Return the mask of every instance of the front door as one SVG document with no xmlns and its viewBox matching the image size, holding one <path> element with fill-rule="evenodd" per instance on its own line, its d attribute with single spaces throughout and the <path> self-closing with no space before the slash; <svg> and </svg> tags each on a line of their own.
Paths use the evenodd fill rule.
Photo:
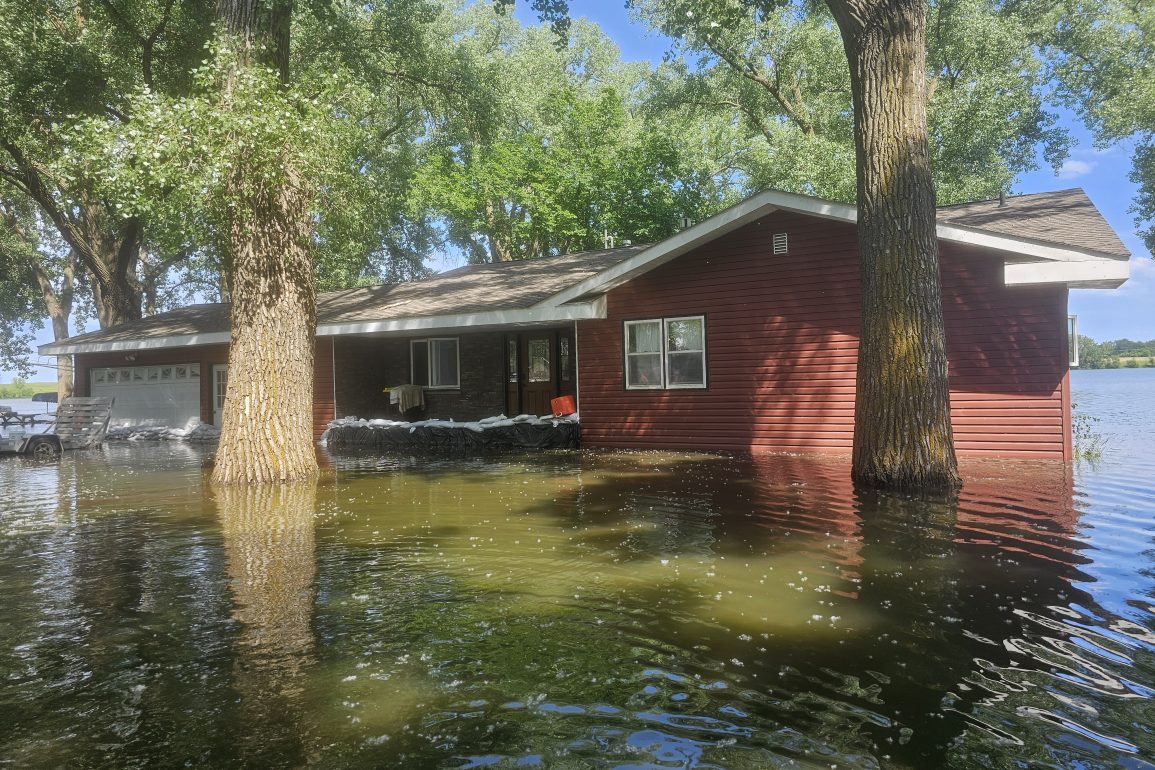
<svg viewBox="0 0 1155 770">
<path fill-rule="evenodd" d="M 221 427 L 223 410 L 227 388 L 227 373 L 228 369 L 227 365 L 213 365 L 212 370 L 212 384 L 213 423 L 217 428 Z"/>
<path fill-rule="evenodd" d="M 522 366 L 520 357 L 521 353 L 520 336 L 513 334 L 505 336 L 506 352 L 506 413 L 511 416 L 521 414 L 521 380 Z"/>
<path fill-rule="evenodd" d="M 522 411 L 533 415 L 546 415 L 552 413 L 550 402 L 557 392 L 554 362 L 554 344 L 555 335 L 551 332 L 544 333 L 528 333 L 523 336 L 522 358 L 525 376 L 522 391 Z"/>
</svg>

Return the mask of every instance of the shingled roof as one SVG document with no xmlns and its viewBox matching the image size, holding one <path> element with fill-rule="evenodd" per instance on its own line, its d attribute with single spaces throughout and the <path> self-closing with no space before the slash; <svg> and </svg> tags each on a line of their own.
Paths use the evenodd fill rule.
<svg viewBox="0 0 1155 770">
<path fill-rule="evenodd" d="M 435 275 L 425 280 L 396 284 L 387 284 L 325 292 L 318 295 L 318 327 L 403 319 L 522 310 L 641 251 L 641 245 L 520 261 L 466 266 Z M 72 337 L 58 345 L 72 347 L 163 338 L 189 338 L 182 344 L 205 344 L 226 341 L 230 326 L 229 305 L 224 303 L 191 305 L 106 329 Z M 53 344 L 42 346 L 42 350 L 58 347 Z"/>
<path fill-rule="evenodd" d="M 990 200 L 939 207 L 938 222 L 956 227 L 1015 238 L 1118 258 L 1129 258 L 1130 252 L 1081 188 L 1006 197 L 1004 201 Z"/>
<path fill-rule="evenodd" d="M 318 325 L 342 324 L 389 319 L 468 314 L 527 308 L 643 250 L 644 246 L 625 247 L 509 262 L 465 266 L 419 281 L 389 285 L 378 285 L 324 293 L 318 297 Z"/>
<path fill-rule="evenodd" d="M 585 252 L 514 262 L 465 266 L 417 282 L 362 287 L 319 294 L 317 335 L 408 331 L 533 323 L 558 323 L 601 316 L 597 298 L 609 290 L 735 228 L 780 209 L 846 222 L 858 219 L 854 206 L 769 189 L 657 244 Z M 1065 282 L 1073 286 L 1116 286 L 1126 279 L 1128 250 L 1082 190 L 1073 189 L 942 207 L 937 215 L 941 239 L 968 243 L 1010 254 L 1007 270 L 1025 267 L 1009 263 L 1027 261 L 1026 274 L 1016 273 L 1014 283 Z M 44 355 L 228 342 L 230 308 L 224 304 L 206 304 L 187 307 L 40 347 Z M 1063 273 L 1040 276 L 1030 271 L 1049 260 L 1060 260 Z"/>
</svg>

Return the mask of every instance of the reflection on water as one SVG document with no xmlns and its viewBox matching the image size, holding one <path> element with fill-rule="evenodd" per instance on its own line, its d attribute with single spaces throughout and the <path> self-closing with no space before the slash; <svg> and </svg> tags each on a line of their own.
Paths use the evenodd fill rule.
<svg viewBox="0 0 1155 770">
<path fill-rule="evenodd" d="M 0 612 L 0 757 L 18 766 L 64 766 L 589 767 L 1145 767 L 1155 760 L 1155 508 L 1150 459 L 1136 460 L 1130 470 L 1073 471 L 1058 464 L 970 463 L 958 505 L 854 493 L 843 462 L 782 456 L 755 460 L 680 454 L 567 453 L 465 460 L 338 458 L 321 486 L 262 492 L 208 489 L 200 449 L 156 444 L 69 455 L 58 465 L 0 463 Z"/>
<path fill-rule="evenodd" d="M 315 643 L 312 625 L 314 599 L 316 486 L 310 482 L 269 487 L 232 486 L 214 489 L 234 608 L 232 616 L 241 625 L 234 643 L 233 686 L 238 691 L 245 724 L 262 726 L 246 734 L 237 754 L 248 764 L 276 764 L 282 757 L 298 755 L 308 720 L 302 698 L 306 686 L 305 669 L 314 661 Z"/>
</svg>

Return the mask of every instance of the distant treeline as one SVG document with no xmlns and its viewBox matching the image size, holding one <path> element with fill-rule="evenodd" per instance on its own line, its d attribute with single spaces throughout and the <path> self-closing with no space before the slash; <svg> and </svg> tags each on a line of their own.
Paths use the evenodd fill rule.
<svg viewBox="0 0 1155 770">
<path fill-rule="evenodd" d="M 1135 341 L 1126 338 L 1112 341 L 1098 342 L 1087 336 L 1079 336 L 1079 367 L 1085 369 L 1155 367 L 1155 340 L 1143 341 Z"/>
<path fill-rule="evenodd" d="M 56 382 L 28 382 L 17 376 L 11 383 L 0 383 L 0 399 L 26 399 L 39 392 L 55 392 L 57 388 Z"/>
</svg>

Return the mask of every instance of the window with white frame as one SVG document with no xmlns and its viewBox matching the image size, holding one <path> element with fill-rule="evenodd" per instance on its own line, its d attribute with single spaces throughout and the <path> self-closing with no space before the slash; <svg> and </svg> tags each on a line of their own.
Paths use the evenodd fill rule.
<svg viewBox="0 0 1155 770">
<path fill-rule="evenodd" d="M 625 376 L 627 389 L 681 389 L 706 388 L 705 316 L 661 318 L 625 322 Z"/>
<path fill-rule="evenodd" d="M 457 338 L 431 338 L 411 341 L 411 363 L 412 383 L 431 389 L 456 389 L 460 387 L 459 346 Z"/>
<path fill-rule="evenodd" d="M 1079 345 L 1077 319 L 1077 315 L 1069 315 L 1067 327 L 1068 352 L 1069 364 L 1070 367 L 1079 367 Z"/>
</svg>

